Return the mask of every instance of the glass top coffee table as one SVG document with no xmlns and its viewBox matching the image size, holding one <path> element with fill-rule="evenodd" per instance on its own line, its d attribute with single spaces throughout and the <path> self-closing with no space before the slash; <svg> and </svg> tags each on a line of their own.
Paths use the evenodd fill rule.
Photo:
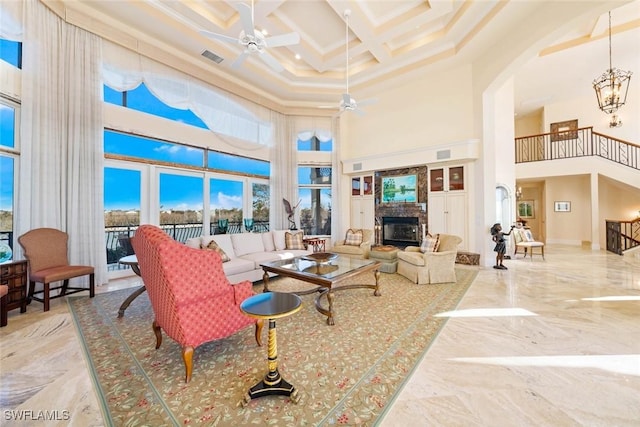
<svg viewBox="0 0 640 427">
<path fill-rule="evenodd" d="M 380 275 L 379 270 L 380 262 L 368 259 L 356 259 L 343 256 L 338 256 L 326 262 L 320 262 L 309 260 L 303 257 L 264 263 L 260 265 L 264 272 L 263 276 L 264 292 L 269 292 L 269 272 L 280 276 L 293 278 L 316 285 L 317 287 L 307 291 L 294 292 L 298 295 L 320 292 L 315 301 L 316 310 L 327 316 L 327 325 L 335 325 L 333 312 L 334 292 L 357 288 L 367 288 L 374 289 L 374 296 L 381 296 L 379 281 Z M 373 272 L 376 284 L 355 284 L 340 286 L 336 286 L 347 279 L 368 272 Z M 326 296 L 329 308 L 322 307 L 321 299 Z"/>
</svg>

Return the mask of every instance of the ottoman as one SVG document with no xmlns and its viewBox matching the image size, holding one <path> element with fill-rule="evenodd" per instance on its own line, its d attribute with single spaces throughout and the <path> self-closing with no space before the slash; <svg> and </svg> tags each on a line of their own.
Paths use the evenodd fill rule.
<svg viewBox="0 0 640 427">
<path fill-rule="evenodd" d="M 384 246 L 378 246 L 372 247 L 369 254 L 369 258 L 381 262 L 379 271 L 386 273 L 395 273 L 397 269 L 397 256 L 399 249 L 393 246 L 386 245 Z"/>
</svg>

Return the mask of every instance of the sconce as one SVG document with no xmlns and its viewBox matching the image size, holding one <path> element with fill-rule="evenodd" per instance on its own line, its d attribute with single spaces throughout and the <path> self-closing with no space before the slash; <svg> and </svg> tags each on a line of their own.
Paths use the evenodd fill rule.
<svg viewBox="0 0 640 427">
<path fill-rule="evenodd" d="M 522 196 L 522 189 L 519 185 L 519 187 L 517 187 L 515 194 L 516 195 L 516 199 L 519 200 Z"/>
</svg>

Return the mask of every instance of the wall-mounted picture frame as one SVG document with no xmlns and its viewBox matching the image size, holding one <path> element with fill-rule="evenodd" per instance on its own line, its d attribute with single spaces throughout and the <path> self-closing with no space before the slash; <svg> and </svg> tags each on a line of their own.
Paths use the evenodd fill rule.
<svg viewBox="0 0 640 427">
<path fill-rule="evenodd" d="M 417 175 L 413 174 L 409 175 L 382 177 L 382 203 L 400 203 L 404 202 L 417 203 Z"/>
<path fill-rule="evenodd" d="M 571 210 L 571 202 L 567 201 L 555 201 L 554 204 L 554 211 L 557 212 L 570 212 Z"/>
<path fill-rule="evenodd" d="M 552 123 L 550 125 L 550 131 L 551 133 L 550 138 L 552 142 L 557 141 L 568 140 L 577 138 L 578 121 L 579 120 L 575 119 L 562 122 Z"/>
<path fill-rule="evenodd" d="M 518 201 L 517 206 L 517 211 L 520 218 L 535 218 L 534 205 L 534 200 L 524 200 L 522 201 Z"/>
</svg>

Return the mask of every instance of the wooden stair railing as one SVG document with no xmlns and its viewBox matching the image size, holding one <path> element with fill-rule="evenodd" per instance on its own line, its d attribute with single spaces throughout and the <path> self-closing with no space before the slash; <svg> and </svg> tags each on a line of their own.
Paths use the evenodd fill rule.
<svg viewBox="0 0 640 427">
<path fill-rule="evenodd" d="M 620 255 L 625 251 L 635 247 L 640 246 L 640 217 L 630 221 L 626 221 L 606 220 L 606 240 L 607 250 Z"/>
</svg>

